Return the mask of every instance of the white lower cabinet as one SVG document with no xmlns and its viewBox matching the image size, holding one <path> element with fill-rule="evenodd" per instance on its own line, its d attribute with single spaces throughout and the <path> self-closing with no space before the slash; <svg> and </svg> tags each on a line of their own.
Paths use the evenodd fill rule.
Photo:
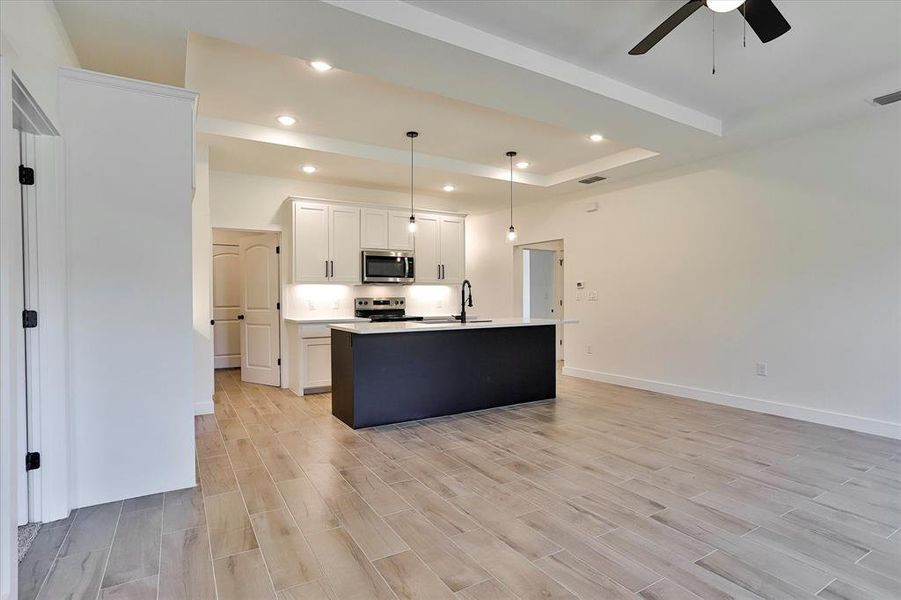
<svg viewBox="0 0 901 600">
<path fill-rule="evenodd" d="M 302 338 L 301 346 L 302 356 L 302 378 L 304 389 L 331 387 L 331 340 L 329 336 L 325 338 Z"/>
</svg>

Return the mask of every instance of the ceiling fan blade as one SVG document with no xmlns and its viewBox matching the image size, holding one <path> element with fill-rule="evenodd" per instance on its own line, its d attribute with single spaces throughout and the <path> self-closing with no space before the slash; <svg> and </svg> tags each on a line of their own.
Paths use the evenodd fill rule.
<svg viewBox="0 0 901 600">
<path fill-rule="evenodd" d="M 704 5 L 704 0 L 690 0 L 669 17 L 633 48 L 629 52 L 630 55 L 641 55 L 647 52 L 687 18 L 702 6 Z"/>
<path fill-rule="evenodd" d="M 760 39 L 764 43 L 774 40 L 790 30 L 791 26 L 771 0 L 746 0 L 743 6 L 737 10 L 744 15 L 748 24 Z"/>
</svg>

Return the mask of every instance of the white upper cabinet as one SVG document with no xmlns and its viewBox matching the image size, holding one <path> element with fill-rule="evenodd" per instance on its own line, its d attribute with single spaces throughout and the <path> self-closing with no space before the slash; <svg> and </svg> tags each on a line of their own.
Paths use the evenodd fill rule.
<svg viewBox="0 0 901 600">
<path fill-rule="evenodd" d="M 361 280 L 360 209 L 353 207 L 330 206 L 329 214 L 330 282 L 337 283 L 358 284 Z"/>
<path fill-rule="evenodd" d="M 388 249 L 395 250 L 414 250 L 414 236 L 408 231 L 409 219 L 409 213 L 402 211 L 388 211 Z"/>
<path fill-rule="evenodd" d="M 414 236 L 415 250 L 415 282 L 420 283 L 440 283 L 442 278 L 440 258 L 440 246 L 439 235 L 440 217 L 436 215 L 418 213 L 416 217 L 417 229 Z"/>
<path fill-rule="evenodd" d="M 295 283 L 342 283 L 355 284 L 360 282 L 360 208 L 302 202 L 294 202 L 293 207 L 293 279 Z"/>
<path fill-rule="evenodd" d="M 361 208 L 361 247 L 368 249 L 378 249 L 387 250 L 389 246 L 389 211 L 385 209 L 365 208 Z"/>
<path fill-rule="evenodd" d="M 293 206 L 294 283 L 319 283 L 328 281 L 329 269 L 329 205 L 301 203 L 295 202 Z"/>
<path fill-rule="evenodd" d="M 465 276 L 465 217 L 461 215 L 445 215 L 434 213 L 416 213 L 417 230 L 415 234 L 408 232 L 409 215 L 406 211 L 375 207 L 364 207 L 300 200 L 294 200 L 293 205 L 293 283 L 337 283 L 354 285 L 361 283 L 361 249 L 415 251 L 415 279 L 416 283 L 453 284 L 462 282 Z"/>
<path fill-rule="evenodd" d="M 439 240 L 440 260 L 443 283 L 461 283 L 465 277 L 465 248 L 464 217 L 452 216 L 441 216 L 439 223 Z"/>
</svg>

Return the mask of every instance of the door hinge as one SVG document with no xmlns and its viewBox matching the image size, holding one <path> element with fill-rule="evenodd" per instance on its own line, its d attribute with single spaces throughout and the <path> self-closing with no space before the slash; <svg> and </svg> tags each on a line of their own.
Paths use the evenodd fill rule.
<svg viewBox="0 0 901 600">
<path fill-rule="evenodd" d="M 276 246 L 275 252 L 277 253 L 275 254 L 280 254 L 280 246 Z"/>
<path fill-rule="evenodd" d="M 19 165 L 19 169 L 18 173 L 19 177 L 19 183 L 22 185 L 34 185 L 35 181 L 35 176 L 34 169 L 23 165 Z"/>
<path fill-rule="evenodd" d="M 277 361 L 277 365 L 280 366 L 281 366 L 281 358 L 278 358 Z"/>
<path fill-rule="evenodd" d="M 33 328 L 37 327 L 38 321 L 38 315 L 37 311 L 31 310 L 23 310 L 22 314 L 22 318 L 23 328 Z"/>
<path fill-rule="evenodd" d="M 280 310 L 280 302 L 277 302 L 277 307 L 276 305 L 277 310 Z"/>
<path fill-rule="evenodd" d="M 41 458 L 39 452 L 28 452 L 25 456 L 25 465 L 26 471 L 29 471 L 39 469 L 41 465 Z"/>
</svg>

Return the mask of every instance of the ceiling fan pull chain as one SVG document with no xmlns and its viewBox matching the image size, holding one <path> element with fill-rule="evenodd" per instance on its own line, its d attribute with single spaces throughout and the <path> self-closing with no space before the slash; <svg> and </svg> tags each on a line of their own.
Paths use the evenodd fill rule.
<svg viewBox="0 0 901 600">
<path fill-rule="evenodd" d="M 743 24 L 743 47 L 746 47 L 746 39 L 747 21 L 746 8 L 747 4 L 747 0 L 742 4 Z"/>
</svg>

